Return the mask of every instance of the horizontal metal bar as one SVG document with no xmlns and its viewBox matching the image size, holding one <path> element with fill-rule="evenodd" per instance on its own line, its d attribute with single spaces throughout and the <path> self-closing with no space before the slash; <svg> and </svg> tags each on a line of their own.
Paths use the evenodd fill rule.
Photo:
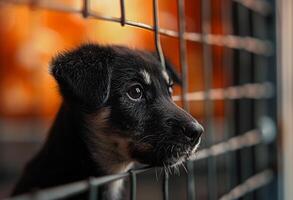
<svg viewBox="0 0 293 200">
<path fill-rule="evenodd" d="M 263 137 L 261 133 L 258 129 L 254 129 L 243 134 L 242 135 L 233 137 L 226 141 L 211 146 L 211 147 L 200 150 L 193 156 L 188 159 L 194 161 L 204 159 L 209 157 L 213 157 L 229 152 L 241 149 L 246 147 L 253 146 L 259 144 L 263 142 Z"/>
<path fill-rule="evenodd" d="M 79 182 L 72 183 L 65 185 L 64 185 L 57 187 L 41 190 L 37 192 L 34 192 L 18 196 L 7 199 L 8 200 L 29 200 L 33 199 L 38 200 L 50 200 L 64 198 L 69 197 L 73 195 L 78 194 L 85 191 L 89 188 L 89 185 L 87 181 L 81 181 Z"/>
<path fill-rule="evenodd" d="M 83 180 L 85 181 L 81 181 L 68 184 L 61 186 L 45 189 L 35 192 L 18 196 L 8 199 L 11 200 L 29 200 L 34 199 L 47 200 L 51 200 L 69 197 L 75 194 L 78 194 L 85 191 L 89 188 L 89 184 L 87 180 Z M 94 178 L 91 179 L 91 184 L 90 184 L 92 187 L 102 185 L 110 182 L 128 177 L 131 175 L 130 172 L 127 172 L 123 173 Z M 151 169 L 151 167 L 145 167 L 133 170 L 132 169 L 132 173 L 138 174 Z"/>
<path fill-rule="evenodd" d="M 257 99 L 267 98 L 271 98 L 274 94 L 274 87 L 271 83 L 267 82 L 263 83 L 253 83 L 245 84 L 238 86 L 233 86 L 225 88 L 210 89 L 208 92 L 203 91 L 191 92 L 186 95 L 186 99 L 189 101 L 202 101 L 207 99 L 216 100 L 221 100 L 228 99 L 232 100 L 244 98 Z M 180 101 L 181 99 L 181 95 L 177 95 L 172 97 L 174 101 Z"/>
<path fill-rule="evenodd" d="M 211 146 L 211 147 L 198 151 L 194 156 L 189 159 L 191 161 L 195 161 L 213 156 L 216 156 L 243 148 L 256 145 L 261 143 L 264 141 L 261 132 L 256 129 L 245 133 L 244 135 L 236 136 L 224 142 L 217 144 Z M 80 193 L 89 189 L 88 181 L 81 181 L 72 183 L 65 185 L 52 188 L 46 189 L 36 192 L 28 194 L 21 195 L 8 200 L 26 200 L 35 199 L 50 200 L 63 198 L 71 196 Z M 91 179 L 91 186 L 97 186 L 130 176 L 130 171 L 125 173 L 117 174 L 94 178 Z M 132 170 L 132 173 L 138 174 L 154 168 L 148 166 L 146 167 Z"/>
<path fill-rule="evenodd" d="M 243 37 L 231 35 L 223 35 L 205 34 L 190 32 L 185 32 L 183 35 L 183 39 L 188 41 L 195 42 L 204 43 L 212 45 L 221 46 L 230 48 L 235 49 L 239 49 L 247 51 L 252 53 L 257 54 L 268 56 L 272 54 L 273 50 L 272 44 L 268 41 L 250 37 Z M 59 4 L 54 4 L 46 2 L 39 0 L 33 6 L 42 9 L 73 13 L 79 13 L 84 15 L 84 8 L 79 9 Z M 121 24 L 121 18 L 117 17 L 107 16 L 94 12 L 89 9 L 87 11 L 87 17 L 101 20 L 119 23 Z M 153 26 L 146 24 L 124 19 L 123 24 L 151 31 L 155 30 Z M 179 37 L 179 33 L 173 30 L 159 28 L 158 32 L 162 35 L 178 38 Z M 24 4 L 30 5 L 31 0 L 0 0 L 1 3 L 5 3 Z"/>
<path fill-rule="evenodd" d="M 224 195 L 219 199 L 221 200 L 231 200 L 238 199 L 248 193 L 266 185 L 272 181 L 274 176 L 273 173 L 273 171 L 269 169 L 268 169 L 256 174 L 249 178 L 241 184 L 232 189 L 230 192 Z"/>
<path fill-rule="evenodd" d="M 267 1 L 263 0 L 232 0 L 242 5 L 255 12 L 265 16 L 267 15 L 271 12 L 272 8 L 271 6 Z"/>
</svg>

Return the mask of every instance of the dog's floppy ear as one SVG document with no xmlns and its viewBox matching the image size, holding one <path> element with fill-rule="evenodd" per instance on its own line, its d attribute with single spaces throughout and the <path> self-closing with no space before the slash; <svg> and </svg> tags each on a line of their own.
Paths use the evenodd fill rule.
<svg viewBox="0 0 293 200">
<path fill-rule="evenodd" d="M 93 109 L 98 108 L 104 104 L 108 98 L 110 90 L 111 72 L 111 67 L 109 63 L 111 58 L 111 49 L 108 47 L 103 47 L 96 45 L 88 44 L 80 47 L 72 51 L 66 52 L 57 56 L 52 60 L 51 65 L 51 73 L 54 77 L 59 85 L 60 91 L 64 99 L 69 102 L 77 104 L 79 106 L 86 106 L 86 108 Z"/>
</svg>

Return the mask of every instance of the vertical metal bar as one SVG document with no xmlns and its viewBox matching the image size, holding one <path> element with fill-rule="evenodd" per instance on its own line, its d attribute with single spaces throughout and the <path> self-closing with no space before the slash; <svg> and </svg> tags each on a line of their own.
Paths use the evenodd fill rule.
<svg viewBox="0 0 293 200">
<path fill-rule="evenodd" d="M 213 115 L 214 105 L 212 100 L 210 99 L 209 94 L 212 86 L 213 74 L 213 68 L 211 47 L 207 42 L 203 42 L 202 47 L 203 45 L 203 58 L 204 76 L 205 98 L 204 107 L 205 125 L 206 141 L 209 146 L 214 142 L 213 131 L 214 124 L 213 119 Z M 207 161 L 208 165 L 208 200 L 215 200 L 217 197 L 217 177 L 216 170 L 217 172 L 216 162 L 215 158 L 209 157 Z M 203 41 L 207 39 L 206 35 L 210 33 L 210 25 L 211 21 L 210 16 L 210 0 L 202 0 L 202 29 Z"/>
<path fill-rule="evenodd" d="M 266 78 L 266 72 L 265 68 L 269 66 L 265 66 L 266 60 L 263 56 L 258 55 L 254 55 L 254 60 L 253 58 L 254 66 L 254 82 L 259 83 L 264 82 Z M 265 169 L 267 164 L 266 160 L 267 146 L 262 144 L 255 147 L 253 154 L 254 152 L 254 157 L 256 158 L 255 163 L 255 168 L 256 172 Z M 264 39 L 265 31 L 264 22 L 263 17 L 258 15 L 259 14 L 254 13 L 252 22 L 253 22 L 252 26 L 253 30 L 253 37 L 260 38 Z M 257 99 L 259 100 L 254 100 L 254 104 L 255 112 L 254 110 L 255 125 L 257 125 L 260 119 L 265 116 L 265 108 L 266 100 L 264 99 Z M 261 191 L 256 191 L 254 199 L 267 199 L 263 190 L 259 190 Z"/>
<path fill-rule="evenodd" d="M 163 199 L 165 200 L 169 200 L 169 177 L 167 173 L 167 172 L 164 173 L 163 182 Z"/>
<path fill-rule="evenodd" d="M 239 114 L 237 119 L 239 124 L 239 134 L 241 134 L 254 127 L 254 123 L 253 125 L 254 120 L 252 103 L 252 99 L 239 99 Z M 239 55 L 240 60 L 239 65 L 239 83 L 242 84 L 251 83 L 252 79 L 252 67 L 253 69 L 252 62 L 252 57 L 250 53 L 241 50 Z M 245 181 L 249 177 L 253 174 L 253 165 L 252 152 L 252 148 L 248 148 L 240 150 L 240 172 L 241 182 Z M 250 12 L 247 8 L 243 6 L 238 4 L 237 7 L 237 11 L 239 16 L 238 20 L 239 32 L 240 37 L 251 36 L 251 32 L 250 27 L 251 29 L 250 16 Z M 254 198 L 251 192 L 242 198 L 248 200 Z"/>
<path fill-rule="evenodd" d="M 293 125 L 292 121 L 293 117 L 293 66 L 293 58 L 292 54 L 293 50 L 293 24 L 291 20 L 293 19 L 293 0 L 283 0 L 281 1 L 277 1 L 278 9 L 278 24 L 280 28 L 278 38 L 279 43 L 278 48 L 278 55 L 279 59 L 278 62 L 279 66 L 278 73 L 278 79 L 279 98 L 279 102 L 278 106 L 280 110 L 278 114 L 280 115 L 279 122 L 282 126 L 282 133 L 281 137 L 282 147 L 282 169 L 281 167 L 283 182 L 282 187 L 283 198 L 286 200 L 292 199 L 293 195 L 293 191 L 292 187 L 293 183 L 293 169 L 292 171 L 293 161 L 292 157 L 293 153 L 293 147 L 292 143 L 293 139 Z"/>
<path fill-rule="evenodd" d="M 185 17 L 185 7 L 184 0 L 178 0 L 178 19 L 179 41 L 179 54 L 181 70 L 182 82 L 182 92 L 181 92 L 183 107 L 185 110 L 189 112 L 189 103 L 186 98 L 186 96 L 188 92 L 188 72 L 187 57 L 187 53 L 186 42 L 184 38 L 185 30 L 186 26 Z M 188 173 L 187 178 L 187 196 L 188 200 L 194 200 L 195 198 L 195 180 L 194 167 L 194 163 L 190 161 L 188 161 L 186 166 L 187 166 Z"/>
<path fill-rule="evenodd" d="M 165 67 L 165 62 L 163 52 L 160 41 L 159 28 L 158 10 L 158 0 L 153 0 L 153 13 L 154 29 L 155 42 L 156 50 L 157 54 L 163 67 L 164 69 Z"/>
<path fill-rule="evenodd" d="M 179 40 L 179 55 L 181 71 L 182 83 L 182 94 L 181 92 L 182 98 L 183 108 L 187 111 L 189 111 L 189 103 L 186 98 L 186 96 L 188 92 L 188 74 L 187 57 L 186 42 L 184 38 L 186 24 L 185 26 L 185 9 L 184 0 L 178 0 L 178 20 Z"/>
<path fill-rule="evenodd" d="M 130 191 L 131 189 L 130 198 L 132 200 L 136 200 L 136 175 L 134 171 L 130 171 Z"/>
<path fill-rule="evenodd" d="M 121 26 L 124 26 L 125 24 L 125 19 L 126 21 L 125 17 L 126 19 L 125 14 L 125 4 L 124 0 L 120 0 L 120 9 L 121 17 L 120 18 L 121 22 Z"/>
<path fill-rule="evenodd" d="M 92 184 L 93 182 L 93 178 L 91 178 L 93 177 L 89 178 L 89 200 L 97 200 L 98 198 L 98 187 Z"/>
<path fill-rule="evenodd" d="M 194 163 L 190 161 L 189 160 L 186 164 L 188 172 L 187 177 L 187 192 L 188 192 L 187 196 L 188 200 L 194 200 L 196 198 L 195 195 L 195 178 L 194 167 Z"/>
<path fill-rule="evenodd" d="M 161 45 L 159 32 L 159 28 L 158 9 L 158 0 L 153 0 L 153 12 L 154 30 L 154 34 L 156 51 L 161 63 L 162 66 L 165 70 L 165 61 L 162 48 Z M 163 198 L 164 200 L 168 200 L 169 198 L 169 188 L 168 190 L 169 184 L 169 178 L 167 172 L 165 172 L 164 175 L 162 188 L 163 192 Z"/>
<path fill-rule="evenodd" d="M 89 0 L 83 0 L 82 15 L 84 18 L 88 17 L 89 13 L 89 7 L 90 9 Z"/>
<path fill-rule="evenodd" d="M 234 128 L 234 119 L 233 100 L 226 98 L 224 100 L 224 139 L 226 140 L 233 136 Z M 225 46 L 223 55 L 224 79 L 224 87 L 227 88 L 233 84 L 233 50 Z M 232 25 L 232 1 L 223 1 L 221 6 L 221 11 L 223 30 L 224 35 L 232 35 L 233 28 Z M 226 179 L 225 192 L 227 192 L 233 187 L 234 181 L 236 175 L 234 165 L 235 161 L 233 152 L 225 154 L 225 167 Z"/>
</svg>

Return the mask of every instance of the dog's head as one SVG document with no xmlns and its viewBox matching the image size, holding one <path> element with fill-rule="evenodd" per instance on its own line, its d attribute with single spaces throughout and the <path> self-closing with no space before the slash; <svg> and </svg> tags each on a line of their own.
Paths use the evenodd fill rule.
<svg viewBox="0 0 293 200">
<path fill-rule="evenodd" d="M 203 131 L 202 126 L 189 114 L 175 104 L 172 100 L 172 83 L 181 81 L 167 61 L 165 70 L 161 65 L 157 57 L 153 53 L 135 50 L 119 46 L 102 46 L 89 44 L 80 47 L 75 50 L 57 56 L 52 63 L 52 73 L 59 85 L 60 90 L 65 102 L 71 107 L 80 111 L 85 117 L 86 126 L 90 131 L 89 142 L 92 150 L 96 156 L 108 157 L 108 159 L 134 160 L 139 162 L 158 166 L 165 165 L 175 165 L 187 159 L 195 150 L 200 141 L 200 137 Z M 99 147 L 104 151 L 100 152 Z"/>
</svg>

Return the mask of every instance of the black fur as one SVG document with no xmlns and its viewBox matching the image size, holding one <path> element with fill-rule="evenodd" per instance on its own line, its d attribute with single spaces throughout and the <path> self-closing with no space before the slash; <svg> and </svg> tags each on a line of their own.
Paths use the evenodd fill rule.
<svg viewBox="0 0 293 200">
<path fill-rule="evenodd" d="M 174 166 L 185 160 L 192 154 L 203 130 L 194 118 L 174 104 L 171 98 L 170 87 L 173 78 L 176 83 L 181 81 L 168 61 L 165 69 L 171 78 L 167 79 L 158 59 L 151 53 L 118 46 L 103 46 L 88 44 L 55 57 L 51 64 L 51 72 L 58 84 L 64 100 L 44 147 L 26 167 L 22 176 L 12 195 L 17 195 L 31 190 L 45 188 L 85 179 L 91 176 L 96 177 L 113 173 L 117 173 L 128 169 L 124 166 L 136 161 L 156 166 L 168 165 Z M 129 97 L 129 90 L 138 84 L 142 90 L 142 97 L 138 100 L 134 100 Z M 108 199 L 117 198 L 110 194 L 111 190 L 106 187 L 102 193 L 103 198 Z M 142 72 L 147 72 L 150 78 L 150 83 L 146 82 Z"/>
</svg>

